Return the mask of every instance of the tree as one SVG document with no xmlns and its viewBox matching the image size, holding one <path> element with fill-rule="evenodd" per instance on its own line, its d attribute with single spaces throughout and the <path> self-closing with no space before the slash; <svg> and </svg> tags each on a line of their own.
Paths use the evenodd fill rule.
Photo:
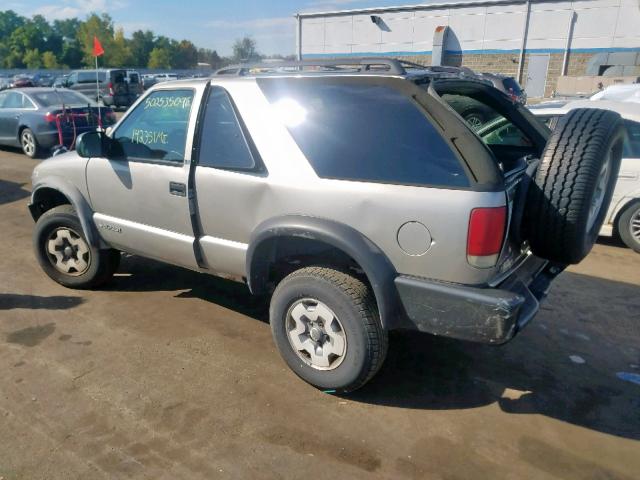
<svg viewBox="0 0 640 480">
<path fill-rule="evenodd" d="M 132 65 L 136 67 L 146 67 L 149 62 L 149 56 L 154 47 L 154 33 L 148 30 L 146 31 L 140 30 L 133 32 L 131 40 L 129 41 L 132 57 Z"/>
<path fill-rule="evenodd" d="M 260 58 L 256 48 L 256 42 L 250 36 L 246 36 L 242 38 L 235 41 L 232 48 L 233 52 L 233 57 L 236 62 L 245 62 L 254 61 Z"/>
<path fill-rule="evenodd" d="M 149 56 L 148 68 L 157 69 L 166 69 L 171 68 L 171 55 L 170 51 L 166 48 L 161 48 L 155 47 L 151 52 Z"/>
<path fill-rule="evenodd" d="M 186 69 L 193 68 L 196 66 L 198 59 L 198 53 L 197 49 L 193 43 L 187 40 L 183 40 L 177 44 L 173 52 L 172 64 L 173 68 Z"/>
<path fill-rule="evenodd" d="M 124 36 L 122 28 L 119 28 L 116 32 L 110 48 L 111 50 L 108 57 L 110 66 L 119 67 L 123 67 L 131 65 L 132 61 L 132 56 L 131 51 Z"/>
<path fill-rule="evenodd" d="M 42 66 L 47 69 L 55 69 L 59 68 L 59 64 L 56 57 L 54 53 L 50 51 L 47 51 L 42 54 Z"/>
<path fill-rule="evenodd" d="M 99 39 L 105 51 L 104 60 L 104 65 L 110 65 L 110 58 L 114 35 L 113 21 L 109 15 L 105 13 L 100 16 L 94 13 L 89 16 L 78 28 L 77 37 L 83 52 L 83 63 L 88 66 L 92 66 L 95 61 L 93 54 L 93 41 L 95 36 Z"/>
<path fill-rule="evenodd" d="M 40 53 L 37 49 L 31 49 L 27 51 L 26 50 L 23 60 L 27 68 L 32 69 L 37 69 L 42 67 L 42 59 Z"/>
</svg>

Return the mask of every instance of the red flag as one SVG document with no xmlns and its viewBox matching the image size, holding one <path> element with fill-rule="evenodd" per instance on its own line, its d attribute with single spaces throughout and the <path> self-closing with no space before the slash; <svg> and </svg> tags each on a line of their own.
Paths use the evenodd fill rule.
<svg viewBox="0 0 640 480">
<path fill-rule="evenodd" d="M 102 55 L 104 54 L 104 50 L 100 42 L 96 36 L 94 36 L 93 45 L 93 55 L 97 57 Z"/>
</svg>

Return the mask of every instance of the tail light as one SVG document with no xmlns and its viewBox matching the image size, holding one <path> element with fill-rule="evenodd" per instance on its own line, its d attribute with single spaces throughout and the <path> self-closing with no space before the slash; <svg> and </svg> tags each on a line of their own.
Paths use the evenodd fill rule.
<svg viewBox="0 0 640 480">
<path fill-rule="evenodd" d="M 110 82 L 108 84 L 108 90 L 110 95 L 112 96 L 114 95 L 113 84 L 114 83 Z"/>
<path fill-rule="evenodd" d="M 48 112 L 48 113 L 45 114 L 44 118 L 46 122 L 51 123 L 56 121 L 56 115 Z"/>
<path fill-rule="evenodd" d="M 501 207 L 477 208 L 472 210 L 469 223 L 467 249 L 467 257 L 468 263 L 477 268 L 489 268 L 496 265 L 502 246 L 505 233 L 507 214 L 506 206 Z"/>
</svg>

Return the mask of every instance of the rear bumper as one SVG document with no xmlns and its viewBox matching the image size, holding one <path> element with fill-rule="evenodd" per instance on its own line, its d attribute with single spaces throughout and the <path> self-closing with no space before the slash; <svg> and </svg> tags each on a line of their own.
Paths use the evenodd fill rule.
<svg viewBox="0 0 640 480">
<path fill-rule="evenodd" d="M 394 280 L 411 328 L 437 335 L 477 342 L 495 344 L 505 343 L 514 337 L 537 313 L 541 301 L 547 294 L 552 280 L 564 269 L 563 265 L 554 264 L 531 255 L 514 273 L 494 288 L 482 288 L 437 282 L 408 276 L 399 276 Z"/>
</svg>

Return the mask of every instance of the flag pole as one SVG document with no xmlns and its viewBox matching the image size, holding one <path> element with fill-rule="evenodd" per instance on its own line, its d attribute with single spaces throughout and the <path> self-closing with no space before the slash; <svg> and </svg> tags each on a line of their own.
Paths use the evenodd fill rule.
<svg viewBox="0 0 640 480">
<path fill-rule="evenodd" d="M 100 105 L 100 91 L 99 82 L 98 61 L 98 57 L 96 54 L 95 58 L 96 78 L 97 99 L 98 109 L 98 130 L 102 130 L 101 108 Z"/>
</svg>

